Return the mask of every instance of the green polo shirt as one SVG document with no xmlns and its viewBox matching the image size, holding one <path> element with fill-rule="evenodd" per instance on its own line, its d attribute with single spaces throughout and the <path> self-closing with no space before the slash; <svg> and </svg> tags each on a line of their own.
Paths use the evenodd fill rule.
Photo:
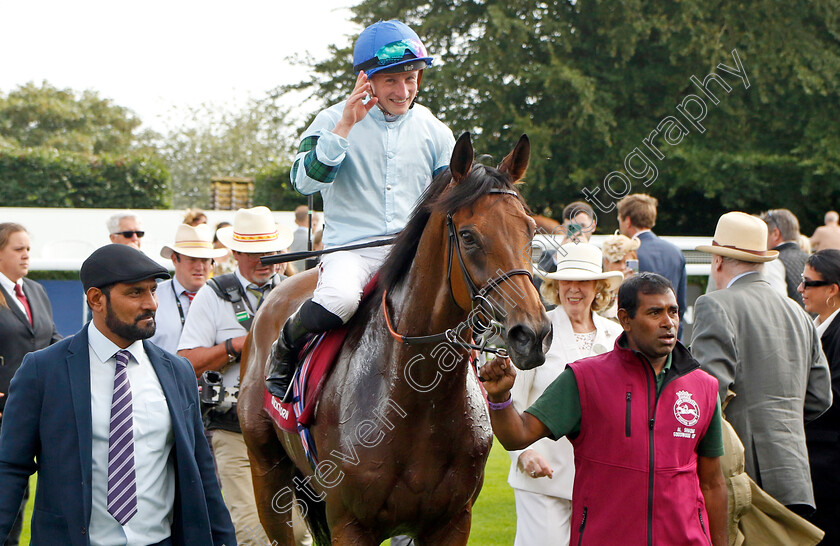
<svg viewBox="0 0 840 546">
<path fill-rule="evenodd" d="M 567 367 L 546 389 L 542 395 L 525 411 L 531 414 L 543 423 L 551 432 L 551 437 L 556 440 L 564 436 L 574 437 L 580 432 L 581 414 L 580 396 L 575 376 L 571 368 Z M 700 440 L 697 451 L 699 456 L 710 457 L 718 457 L 724 455 L 720 401 L 718 396 L 712 419 L 704 437 Z M 672 355 L 669 354 L 663 369 L 656 377 L 657 396 L 661 391 L 665 377 L 671 367 Z"/>
</svg>

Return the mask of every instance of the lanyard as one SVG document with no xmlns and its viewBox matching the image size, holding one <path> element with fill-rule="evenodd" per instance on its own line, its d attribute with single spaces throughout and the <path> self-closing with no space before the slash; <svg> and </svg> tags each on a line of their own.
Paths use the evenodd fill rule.
<svg viewBox="0 0 840 546">
<path fill-rule="evenodd" d="M 180 316 L 182 330 L 185 323 L 185 316 L 181 302 L 174 286 L 174 280 L 170 285 L 175 298 L 176 305 Z"/>
</svg>

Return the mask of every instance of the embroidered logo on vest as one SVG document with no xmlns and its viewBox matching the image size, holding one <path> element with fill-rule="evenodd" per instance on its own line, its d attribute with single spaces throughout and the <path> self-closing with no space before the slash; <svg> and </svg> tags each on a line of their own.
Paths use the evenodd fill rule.
<svg viewBox="0 0 840 546">
<path fill-rule="evenodd" d="M 674 405 L 674 414 L 678 421 L 685 426 L 693 426 L 699 421 L 700 415 L 699 406 L 692 398 L 692 394 L 684 390 L 677 392 L 677 399 Z"/>
</svg>

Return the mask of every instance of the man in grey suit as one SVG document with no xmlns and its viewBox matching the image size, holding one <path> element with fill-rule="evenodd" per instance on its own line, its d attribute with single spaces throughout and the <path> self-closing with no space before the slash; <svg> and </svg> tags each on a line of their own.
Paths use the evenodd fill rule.
<svg viewBox="0 0 840 546">
<path fill-rule="evenodd" d="M 713 254 L 711 274 L 720 290 L 702 296 L 695 302 L 695 321 L 691 351 L 704 370 L 718 379 L 720 399 L 725 400 L 729 390 L 736 394 L 726 409 L 726 415 L 745 447 L 745 471 L 768 493 L 800 515 L 809 515 L 815 507 L 803 424 L 818 417 L 832 404 L 830 373 L 814 325 L 805 311 L 791 299 L 781 296 L 761 277 L 762 264 L 777 258 L 779 252 L 767 249 L 767 225 L 758 218 L 739 212 L 729 212 L 719 219 L 712 246 L 698 246 L 697 250 Z"/>
</svg>

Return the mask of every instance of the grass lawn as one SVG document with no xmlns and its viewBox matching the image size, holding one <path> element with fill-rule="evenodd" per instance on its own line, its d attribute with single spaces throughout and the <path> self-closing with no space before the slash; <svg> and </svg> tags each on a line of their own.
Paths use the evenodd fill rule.
<svg viewBox="0 0 840 546">
<path fill-rule="evenodd" d="M 515 513 L 513 491 L 506 482 L 510 463 L 510 458 L 498 442 L 494 441 L 487 465 L 484 485 L 473 511 L 471 535 L 468 544 L 476 546 L 509 546 L 513 544 L 515 529 Z M 21 546 L 27 546 L 30 541 L 30 532 L 29 525 L 34 499 L 36 476 L 30 478 L 31 495 L 27 505 L 21 541 Z"/>
</svg>

